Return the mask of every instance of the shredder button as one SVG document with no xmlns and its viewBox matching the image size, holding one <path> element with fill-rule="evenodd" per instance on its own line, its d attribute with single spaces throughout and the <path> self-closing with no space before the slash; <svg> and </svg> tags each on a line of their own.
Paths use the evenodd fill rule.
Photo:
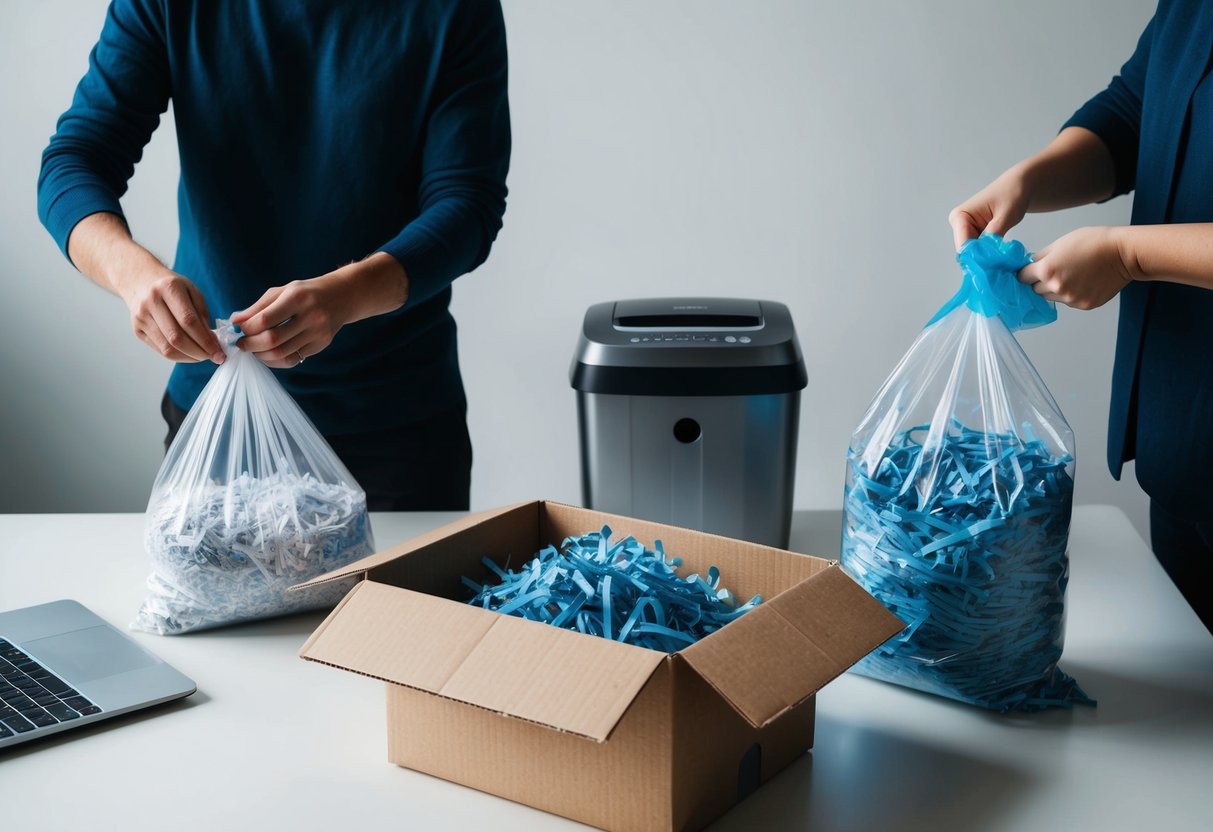
<svg viewBox="0 0 1213 832">
<path fill-rule="evenodd" d="M 736 343 L 738 339 L 734 336 L 731 335 L 727 336 L 726 335 L 724 340 L 728 343 Z"/>
<path fill-rule="evenodd" d="M 751 343 L 751 338 L 748 336 L 742 336 L 738 339 L 741 343 L 746 344 Z"/>
<path fill-rule="evenodd" d="M 638 343 L 641 341 L 641 337 L 634 336 L 630 338 L 630 342 L 633 343 Z M 644 339 L 647 340 L 649 339 Z"/>
</svg>

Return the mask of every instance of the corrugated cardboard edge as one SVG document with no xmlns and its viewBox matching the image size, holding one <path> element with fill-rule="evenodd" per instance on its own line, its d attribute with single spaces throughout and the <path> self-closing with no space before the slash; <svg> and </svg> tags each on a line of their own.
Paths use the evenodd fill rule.
<svg viewBox="0 0 1213 832">
<path fill-rule="evenodd" d="M 360 581 L 344 596 L 310 635 L 297 653 L 300 658 L 311 660 L 306 654 L 313 644 L 326 629 L 363 585 L 364 581 Z"/>
<path fill-rule="evenodd" d="M 430 545 L 456 533 L 490 519 L 532 506 L 538 509 L 542 501 L 526 501 L 470 514 L 363 558 L 345 566 L 290 587 L 289 592 L 360 574 L 366 575 L 378 567 Z"/>
<path fill-rule="evenodd" d="M 835 565 L 797 584 L 704 639 L 676 654 L 699 674 L 751 725 L 761 728 L 810 697 L 877 646 L 902 630 L 906 625 Z"/>
<path fill-rule="evenodd" d="M 300 657 L 599 742 L 606 740 L 658 667 L 669 659 L 665 654 L 601 639 L 587 640 L 582 634 L 519 618 L 499 614 L 438 597 L 368 580 L 361 582 L 321 624 L 300 650 Z"/>
</svg>

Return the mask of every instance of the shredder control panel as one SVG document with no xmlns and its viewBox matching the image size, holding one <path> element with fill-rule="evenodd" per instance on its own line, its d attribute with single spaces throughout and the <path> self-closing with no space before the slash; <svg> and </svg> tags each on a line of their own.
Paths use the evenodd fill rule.
<svg viewBox="0 0 1213 832">
<path fill-rule="evenodd" d="M 626 338 L 628 342 L 634 344 L 676 343 L 685 345 L 701 343 L 706 344 L 743 345 L 752 343 L 753 339 L 750 335 L 720 334 L 658 333 L 647 333 L 643 335 L 632 335 Z"/>
<path fill-rule="evenodd" d="M 615 302 L 611 311 L 609 336 L 606 341 L 613 344 L 700 346 L 745 346 L 760 339 L 766 323 L 761 302 L 751 300 L 706 298 L 661 298 Z"/>
</svg>

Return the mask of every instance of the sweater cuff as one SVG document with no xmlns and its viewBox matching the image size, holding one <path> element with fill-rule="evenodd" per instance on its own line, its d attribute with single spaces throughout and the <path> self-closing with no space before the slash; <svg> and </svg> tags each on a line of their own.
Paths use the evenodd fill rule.
<svg viewBox="0 0 1213 832">
<path fill-rule="evenodd" d="M 108 188 L 93 184 L 81 184 L 70 188 L 58 195 L 45 211 L 44 222 L 58 246 L 70 262 L 68 251 L 68 242 L 71 233 L 77 224 L 86 217 L 99 212 L 114 213 L 125 220 L 119 201 Z"/>
<path fill-rule="evenodd" d="M 1079 109 L 1062 127 L 1082 127 L 1096 134 L 1109 150 L 1114 164 L 1115 188 L 1108 200 L 1132 191 L 1135 186 L 1139 136 L 1135 127 L 1096 100 L 1092 100 Z"/>
<path fill-rule="evenodd" d="M 450 266 L 452 255 L 441 241 L 425 230 L 409 227 L 379 249 L 394 257 L 404 268 L 408 281 L 408 296 L 402 310 L 411 308 L 432 298 L 448 287 L 454 279 Z"/>
</svg>

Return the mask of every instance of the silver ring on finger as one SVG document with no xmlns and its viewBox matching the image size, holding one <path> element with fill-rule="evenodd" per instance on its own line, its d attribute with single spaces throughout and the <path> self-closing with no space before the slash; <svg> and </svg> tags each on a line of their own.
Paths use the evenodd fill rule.
<svg viewBox="0 0 1213 832">
<path fill-rule="evenodd" d="M 301 365 L 304 362 L 305 358 L 302 354 L 300 350 L 296 352 L 297 361 L 297 365 Z"/>
</svg>

